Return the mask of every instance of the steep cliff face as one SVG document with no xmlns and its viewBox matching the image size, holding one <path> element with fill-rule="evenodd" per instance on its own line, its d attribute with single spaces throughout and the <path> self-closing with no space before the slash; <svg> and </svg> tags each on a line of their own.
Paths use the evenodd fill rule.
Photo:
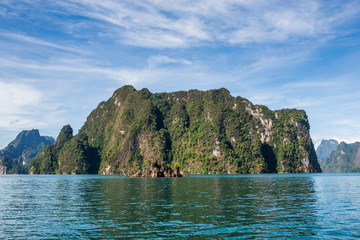
<svg viewBox="0 0 360 240">
<path fill-rule="evenodd" d="M 232 97 L 226 89 L 211 90 L 206 92 L 195 90 L 167 93 L 152 94 L 146 88 L 138 91 L 131 86 L 124 86 L 116 91 L 108 101 L 100 103 L 98 107 L 91 113 L 77 135 L 69 140 L 59 148 L 59 154 L 56 158 L 56 168 L 54 172 L 61 173 L 80 173 L 97 172 L 103 174 L 131 174 L 149 171 L 155 162 L 175 168 L 179 167 L 181 171 L 192 173 L 254 173 L 317 172 L 321 171 L 309 133 L 309 126 L 308 119 L 304 111 L 292 109 L 273 111 L 264 106 L 258 106 L 241 97 Z M 34 163 L 33 168 L 34 172 L 39 172 Z M 34 161 L 41 164 L 42 160 L 38 160 Z"/>
<path fill-rule="evenodd" d="M 350 144 L 344 143 L 346 142 L 341 142 L 338 146 L 322 163 L 322 167 L 324 172 L 360 172 L 360 142 Z"/>
<path fill-rule="evenodd" d="M 2 150 L 0 150 L 0 157 L 3 156 L 3 163 L 2 168 L 5 169 L 7 173 L 26 173 L 32 159 L 38 156 L 41 152 L 44 146 L 54 144 L 55 140 L 51 137 L 40 136 L 39 130 L 34 129 L 28 131 L 26 130 L 19 133 L 15 139 L 11 142 Z"/>
</svg>

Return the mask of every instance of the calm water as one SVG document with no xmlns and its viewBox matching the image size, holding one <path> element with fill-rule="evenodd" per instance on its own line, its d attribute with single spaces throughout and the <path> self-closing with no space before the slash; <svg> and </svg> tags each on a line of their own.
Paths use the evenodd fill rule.
<svg viewBox="0 0 360 240">
<path fill-rule="evenodd" d="M 0 176 L 0 239 L 114 239 L 118 238 L 125 239 L 220 239 L 276 238 L 311 239 L 360 239 L 360 174 L 296 174 L 291 175 L 251 175 L 193 176 L 189 178 L 167 179 L 127 178 L 116 176 L 95 176 L 91 175 L 73 176 Z"/>
</svg>

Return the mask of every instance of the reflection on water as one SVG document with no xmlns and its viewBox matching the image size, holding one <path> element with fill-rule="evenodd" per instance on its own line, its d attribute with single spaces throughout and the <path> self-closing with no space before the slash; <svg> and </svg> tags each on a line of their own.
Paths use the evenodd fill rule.
<svg viewBox="0 0 360 240">
<path fill-rule="evenodd" d="M 256 238 L 314 238 L 343 237 L 347 239 L 359 237 L 360 199 L 360 175 L 329 175 L 323 174 L 311 175 L 296 174 L 292 175 L 255 175 L 193 176 L 189 178 L 172 179 L 126 178 L 114 176 L 0 176 L 0 238 L 30 238 L 34 239 L 63 238 L 111 238 L 147 238 L 170 239 L 175 238 L 204 239 L 223 238 L 227 239 Z"/>
</svg>

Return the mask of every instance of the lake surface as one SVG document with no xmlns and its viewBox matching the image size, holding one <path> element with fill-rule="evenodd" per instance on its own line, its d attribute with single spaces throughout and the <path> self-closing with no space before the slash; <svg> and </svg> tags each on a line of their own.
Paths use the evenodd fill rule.
<svg viewBox="0 0 360 240">
<path fill-rule="evenodd" d="M 203 175 L 180 178 L 153 179 L 149 178 L 129 178 L 117 176 L 75 175 L 62 176 L 58 175 L 0 175 L 0 239 L 145 239 L 250 239 L 254 238 L 305 239 L 360 239 L 360 174 L 296 174 L 270 175 Z"/>
</svg>

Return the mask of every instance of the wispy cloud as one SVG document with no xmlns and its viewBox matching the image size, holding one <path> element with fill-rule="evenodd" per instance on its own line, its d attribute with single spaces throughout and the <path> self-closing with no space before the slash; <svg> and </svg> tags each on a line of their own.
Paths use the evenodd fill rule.
<svg viewBox="0 0 360 240">
<path fill-rule="evenodd" d="M 280 88 L 283 89 L 288 89 L 299 90 L 299 88 L 327 88 L 337 86 L 341 86 L 344 82 L 345 79 L 343 78 L 335 80 L 331 79 L 329 82 L 329 80 L 325 80 L 321 81 L 317 80 L 312 81 L 306 80 L 299 82 L 293 82 L 285 84 Z"/>
<path fill-rule="evenodd" d="M 111 79 L 118 79 L 117 75 L 119 71 L 118 69 L 99 65 L 93 62 L 83 58 L 63 59 L 54 59 L 51 61 L 28 61 L 16 58 L 6 59 L 0 57 L 0 66 L 5 67 L 7 71 L 17 71 L 15 70 L 26 72 L 29 76 L 34 74 L 39 75 L 46 73 L 47 76 L 55 75 L 60 73 L 64 76 L 75 73 L 82 74 L 85 76 L 88 76 L 93 74 L 97 74 L 100 76 L 106 76 Z M 73 76 L 73 81 L 76 81 L 77 77 Z"/>
<path fill-rule="evenodd" d="M 32 12 L 47 14 L 52 12 L 54 16 L 52 24 L 62 30 L 67 29 L 70 34 L 77 38 L 86 38 L 103 37 L 128 45 L 152 48 L 186 48 L 194 46 L 218 44 L 243 45 L 257 43 L 278 43 L 291 41 L 295 43 L 308 39 L 326 39 L 347 30 L 341 28 L 343 23 L 358 17 L 360 10 L 360 3 L 353 1 L 319 1 L 315 0 L 303 1 L 270 1 L 256 0 L 252 1 L 244 0 L 227 0 L 223 1 L 207 0 L 192 1 L 184 0 L 177 1 L 157 0 L 126 0 L 122 1 L 110 0 L 97 1 L 87 0 L 73 0 L 53 1 L 45 4 L 41 1 L 27 1 L 23 0 L 14 5 L 10 0 L 1 4 L 7 7 L 2 15 L 11 17 L 15 14 L 20 19 L 26 18 L 35 19 L 40 16 L 32 16 Z M 7 34 L 7 37 L 32 43 L 62 49 L 68 51 L 81 51 L 81 49 L 74 48 L 52 43 L 29 36 L 16 34 Z M 56 20 L 56 16 L 62 16 L 62 18 Z"/>
<path fill-rule="evenodd" d="M 148 84 L 152 81 L 161 82 L 166 76 L 174 81 L 175 78 L 180 80 L 182 75 L 190 76 L 194 73 L 189 67 L 185 72 L 183 67 L 187 66 L 191 67 L 192 63 L 188 60 L 179 58 L 172 58 L 162 55 L 158 55 L 149 57 L 146 65 L 142 68 L 129 68 L 104 65 L 84 58 L 62 59 L 64 58 L 54 59 L 50 62 L 38 61 L 29 61 L 16 58 L 0 58 L 0 66 L 2 66 L 4 71 L 14 72 L 25 71 L 29 75 L 37 75 L 46 74 L 46 76 L 55 76 L 61 73 L 63 77 L 72 74 L 72 81 L 76 81 L 78 78 L 82 79 L 86 76 L 89 81 L 102 77 L 103 81 L 116 81 L 119 85 L 124 84 Z M 164 67 L 164 65 L 168 65 L 172 65 L 170 69 Z M 197 74 L 195 74 L 191 79 L 195 79 Z M 93 78 L 95 74 L 97 77 Z"/>
<path fill-rule="evenodd" d="M 42 46 L 49 47 L 65 51 L 82 54 L 83 55 L 87 55 L 91 54 L 89 52 L 84 50 L 77 47 L 65 46 L 46 41 L 36 38 L 20 34 L 8 32 L 0 32 L 0 36 L 5 37 L 12 40 L 34 44 Z"/>
<path fill-rule="evenodd" d="M 330 5 L 327 1 L 296 1 L 284 2 L 255 0 L 257 1 L 236 1 L 232 0 L 224 1 L 203 0 L 194 2 L 185 0 L 173 2 L 163 0 L 155 1 L 123 1 L 105 0 L 101 1 L 79 0 L 67 0 L 53 3 L 57 12 L 62 11 L 78 16 L 84 16 L 83 25 L 77 24 L 76 30 L 81 32 L 81 27 L 88 29 L 92 26 L 94 31 L 104 33 L 116 38 L 123 43 L 136 46 L 155 48 L 168 48 L 185 47 L 220 42 L 228 44 L 238 44 L 276 42 L 282 42 L 290 40 L 298 41 L 298 38 L 323 38 L 332 34 L 341 23 L 355 17 L 360 12 L 359 3 L 351 1 L 344 1 L 340 2 L 332 1 Z M 73 30 L 71 25 L 67 27 Z"/>
<path fill-rule="evenodd" d="M 159 56 L 152 56 L 149 58 L 148 59 L 148 66 L 151 68 L 159 66 L 165 64 L 175 64 L 188 65 L 192 64 L 191 61 L 185 59 L 177 58 L 171 58 L 167 56 L 161 55 L 157 55 Z"/>
</svg>

